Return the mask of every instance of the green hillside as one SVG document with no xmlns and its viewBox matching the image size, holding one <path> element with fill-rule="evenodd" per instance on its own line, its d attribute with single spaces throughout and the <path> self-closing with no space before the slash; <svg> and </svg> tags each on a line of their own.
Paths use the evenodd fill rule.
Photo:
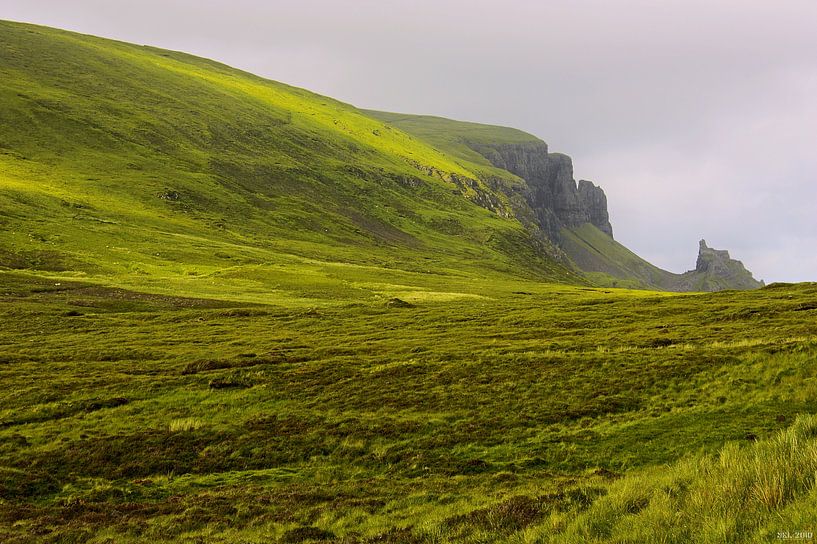
<svg viewBox="0 0 817 544">
<path fill-rule="evenodd" d="M 649 263 L 590 224 L 586 224 L 576 228 L 562 230 L 563 245 L 572 258 L 586 273 L 597 285 L 608 285 L 620 287 L 647 288 L 654 286 L 670 285 L 672 274 Z"/>
<path fill-rule="evenodd" d="M 444 152 L 464 168 L 469 170 L 508 200 L 510 207 L 525 224 L 531 226 L 531 212 L 518 193 L 527 189 L 525 181 L 507 170 L 494 166 L 488 158 L 477 150 L 499 145 L 546 145 L 539 138 L 517 129 L 455 120 L 431 116 L 394 113 L 371 110 L 362 110 L 367 114 L 411 135 Z"/>
<path fill-rule="evenodd" d="M 439 117 L 385 112 L 370 110 L 362 110 L 368 115 L 381 120 L 426 142 L 456 159 L 459 164 L 471 171 L 484 176 L 495 176 L 513 181 L 517 177 L 503 169 L 492 166 L 489 160 L 473 149 L 472 144 L 480 145 L 542 143 L 539 138 L 517 129 L 448 119 Z"/>
<path fill-rule="evenodd" d="M 496 167 L 462 141 L 541 147 L 543 142 L 520 131 L 444 120 L 376 114 L 196 57 L 29 25 L 0 23 L 0 543 L 26 543 L 391 543 L 762 542 L 817 530 L 817 284 L 775 284 L 754 291 L 682 294 L 589 286 L 547 241 L 537 237 L 511 213 L 521 179 Z M 635 267 L 639 259 L 599 230 L 580 227 L 563 236 L 608 266 Z"/>
<path fill-rule="evenodd" d="M 293 267 L 306 259 L 412 269 L 484 273 L 491 270 L 559 280 L 579 281 L 575 275 L 546 259 L 515 220 L 504 217 L 500 195 L 493 212 L 472 202 L 488 192 L 468 169 L 432 147 L 334 100 L 186 55 L 27 25 L 4 23 L 0 25 L 0 187 L 3 233 L 0 243 L 0 264 L 14 268 L 77 272 L 92 277 L 114 278 L 122 284 L 163 286 L 187 275 L 205 276 L 250 265 Z"/>
</svg>

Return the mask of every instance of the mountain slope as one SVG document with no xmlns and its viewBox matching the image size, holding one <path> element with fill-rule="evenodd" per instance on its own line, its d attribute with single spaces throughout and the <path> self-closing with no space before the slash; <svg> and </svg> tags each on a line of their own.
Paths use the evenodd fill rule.
<svg viewBox="0 0 817 544">
<path fill-rule="evenodd" d="M 550 153 L 546 143 L 533 136 L 519 130 L 451 120 L 437 117 L 366 111 L 371 115 L 426 141 L 459 160 L 460 164 L 481 176 L 490 187 L 507 196 L 517 217 L 536 236 L 554 241 L 581 270 L 598 285 L 623 286 L 678 291 L 714 291 L 724 289 L 751 289 L 761 287 L 763 283 L 755 280 L 739 261 L 733 261 L 726 252 L 713 253 L 708 247 L 701 254 L 718 262 L 713 266 L 701 266 L 701 256 L 695 270 L 680 274 L 665 271 L 649 263 L 614 240 L 604 191 L 588 180 L 574 180 L 572 160 L 568 156 L 558 153 Z"/>
<path fill-rule="evenodd" d="M 238 265 L 276 264 L 286 267 L 309 259 L 439 272 L 519 274 L 546 280 L 579 282 L 583 279 L 549 257 L 547 240 L 533 240 L 507 209 L 507 198 L 483 185 L 477 174 L 446 154 L 343 103 L 192 56 L 24 24 L 2 22 L 0 26 L 0 218 L 0 266 L 74 272 L 142 283 L 190 274 L 206 275 Z"/>
</svg>

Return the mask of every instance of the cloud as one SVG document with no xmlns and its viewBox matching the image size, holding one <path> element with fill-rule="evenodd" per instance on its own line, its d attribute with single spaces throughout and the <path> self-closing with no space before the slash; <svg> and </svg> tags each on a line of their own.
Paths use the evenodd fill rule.
<svg viewBox="0 0 817 544">
<path fill-rule="evenodd" d="M 769 280 L 816 280 L 817 217 L 817 105 L 817 34 L 813 30 L 817 9 L 815 1 L 699 0 L 575 0 L 568 2 L 517 0 L 439 0 L 277 1 L 149 0 L 114 2 L 95 0 L 0 0 L 0 12 L 5 17 L 192 52 L 365 107 L 421 113 L 520 127 L 547 140 L 553 149 L 573 155 L 576 175 L 598 182 L 607 190 L 616 237 L 649 260 L 678 272 L 694 266 L 698 238 L 705 237 L 712 246 L 727 248 L 759 277 Z"/>
</svg>

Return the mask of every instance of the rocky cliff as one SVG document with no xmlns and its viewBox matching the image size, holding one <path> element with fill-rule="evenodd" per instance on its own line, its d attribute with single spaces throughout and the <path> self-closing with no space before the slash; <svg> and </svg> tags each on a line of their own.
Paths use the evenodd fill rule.
<svg viewBox="0 0 817 544">
<path fill-rule="evenodd" d="M 602 189 L 591 182 L 586 180 L 580 180 L 578 184 L 578 189 L 579 199 L 584 210 L 586 210 L 589 218 L 589 222 L 594 225 L 612 238 L 613 234 L 612 227 L 609 220 L 606 195 Z"/>
<path fill-rule="evenodd" d="M 719 250 L 708 247 L 705 240 L 700 240 L 699 245 L 699 252 L 695 269 L 680 275 L 680 290 L 718 291 L 724 289 L 752 289 L 762 287 L 765 282 L 753 279 L 752 273 L 746 269 L 741 261 L 732 259 L 727 250 Z"/>
<path fill-rule="evenodd" d="M 612 227 L 609 221 L 606 197 L 602 189 L 589 181 L 582 180 L 577 184 L 573 176 L 573 166 L 571 157 L 558 153 L 550 153 L 546 144 L 540 141 L 517 144 L 469 144 L 470 147 L 485 157 L 495 166 L 508 171 L 525 180 L 528 186 L 524 196 L 527 203 L 536 215 L 540 227 L 553 241 L 560 242 L 561 230 L 566 227 L 575 227 L 589 222 L 612 237 Z"/>
<path fill-rule="evenodd" d="M 512 196 L 517 198 L 517 215 L 529 223 L 532 215 L 537 228 L 558 245 L 581 270 L 595 275 L 595 279 L 604 284 L 647 287 L 675 291 L 715 291 L 725 289 L 751 289 L 761 287 L 764 282 L 755 280 L 740 261 L 731 259 L 727 251 L 709 248 L 702 239 L 695 270 L 677 274 L 655 267 L 615 242 L 607 208 L 606 195 L 601 188 L 586 180 L 574 181 L 572 159 L 560 153 L 551 153 L 543 141 L 509 144 L 467 143 L 471 148 L 489 160 L 495 167 L 504 169 L 525 180 L 526 184 L 522 189 L 516 187 Z"/>
</svg>

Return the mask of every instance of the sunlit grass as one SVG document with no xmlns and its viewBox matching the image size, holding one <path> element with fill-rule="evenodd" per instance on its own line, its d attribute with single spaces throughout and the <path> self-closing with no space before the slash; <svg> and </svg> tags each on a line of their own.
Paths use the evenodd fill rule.
<svg viewBox="0 0 817 544">
<path fill-rule="evenodd" d="M 371 269 L 331 268 L 331 279 L 301 305 L 153 295 L 22 274 L 1 273 L 0 377 L 15 388 L 0 399 L 4 501 L 4 539 L 9 540 L 47 526 L 59 540 L 172 541 L 201 538 L 217 542 L 262 542 L 271 539 L 391 539 L 396 542 L 559 541 L 649 541 L 648 533 L 670 542 L 727 538 L 746 542 L 788 527 L 808 527 L 813 490 L 813 419 L 796 415 L 817 413 L 817 375 L 814 319 L 800 309 L 817 295 L 813 284 L 753 292 L 670 296 L 549 285 L 516 280 L 463 282 L 419 274 L 403 275 L 399 285 L 433 293 L 447 282 L 473 297 L 417 300 L 408 307 L 390 306 L 387 299 L 367 289 L 349 289 L 345 269 L 359 285 Z M 198 278 L 189 278 L 184 292 L 199 290 Z M 126 514 L 137 503 L 140 514 Z"/>
</svg>

